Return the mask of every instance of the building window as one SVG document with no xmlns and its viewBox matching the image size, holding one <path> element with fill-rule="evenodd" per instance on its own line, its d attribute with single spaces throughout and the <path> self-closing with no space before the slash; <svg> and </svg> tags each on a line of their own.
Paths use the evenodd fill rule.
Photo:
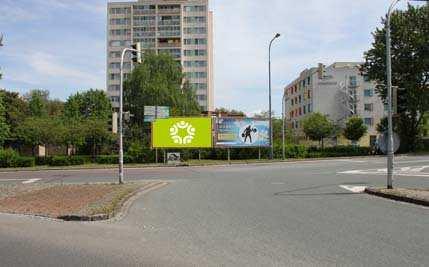
<svg viewBox="0 0 429 267">
<path fill-rule="evenodd" d="M 189 79 L 196 78 L 194 79 L 203 78 L 207 78 L 207 73 L 205 72 L 186 72 L 185 74 L 188 79 Z"/>
<path fill-rule="evenodd" d="M 206 17 L 202 16 L 196 16 L 194 17 L 184 17 L 184 22 L 187 23 L 206 23 Z"/>
<path fill-rule="evenodd" d="M 207 51 L 205 50 L 201 50 L 195 49 L 197 50 L 185 50 L 184 53 L 185 56 L 205 56 L 207 55 Z"/>
<path fill-rule="evenodd" d="M 188 28 L 184 28 L 184 33 L 187 34 L 206 34 L 207 32 L 205 27 L 186 27 Z"/>
<path fill-rule="evenodd" d="M 299 95 L 299 103 L 302 103 L 302 97 L 303 96 Z"/>
<path fill-rule="evenodd" d="M 197 90 L 206 90 L 207 88 L 207 84 L 205 83 L 191 83 L 190 85 L 192 89 Z"/>
<path fill-rule="evenodd" d="M 184 61 L 184 66 L 187 67 L 207 67 L 207 62 L 205 61 Z"/>
<path fill-rule="evenodd" d="M 205 12 L 206 10 L 206 6 L 184 6 L 184 11 L 187 12 Z"/>
<path fill-rule="evenodd" d="M 312 112 L 311 105 L 312 104 L 308 104 L 307 111 L 308 109 L 308 113 Z"/>
<path fill-rule="evenodd" d="M 369 104 L 364 104 L 364 109 L 365 111 L 369 111 L 372 112 L 373 110 L 373 104 L 371 103 Z"/>
<path fill-rule="evenodd" d="M 303 113 L 306 114 L 306 106 L 303 106 Z"/>
<path fill-rule="evenodd" d="M 365 89 L 364 92 L 364 96 L 367 97 L 371 97 L 375 94 L 374 93 L 373 89 Z"/>
<path fill-rule="evenodd" d="M 120 86 L 118 85 L 109 85 L 109 91 L 119 91 L 120 90 Z"/>
<path fill-rule="evenodd" d="M 192 39 L 184 39 L 184 44 L 187 45 L 206 45 L 207 43 L 207 39 L 201 38 L 196 38 Z"/>
<path fill-rule="evenodd" d="M 200 101 L 206 101 L 207 100 L 207 96 L 205 95 L 197 95 L 197 100 Z"/>
<path fill-rule="evenodd" d="M 129 14 L 131 13 L 131 9 L 128 7 L 125 7 L 121 8 L 111 8 L 109 12 L 110 14 L 115 15 L 125 14 Z"/>
<path fill-rule="evenodd" d="M 366 118 L 364 119 L 365 125 L 369 126 L 373 126 L 373 118 Z"/>
</svg>

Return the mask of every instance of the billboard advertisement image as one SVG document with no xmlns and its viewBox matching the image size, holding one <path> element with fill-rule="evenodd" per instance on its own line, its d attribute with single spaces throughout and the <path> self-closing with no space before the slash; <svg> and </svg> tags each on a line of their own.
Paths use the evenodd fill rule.
<svg viewBox="0 0 429 267">
<path fill-rule="evenodd" d="M 270 145 L 269 138 L 269 121 L 267 120 L 254 119 L 246 118 L 242 119 L 232 118 L 219 118 L 217 122 L 216 135 L 216 146 L 223 147 L 266 147 Z"/>
<path fill-rule="evenodd" d="M 158 119 L 152 123 L 152 147 L 155 148 L 212 148 L 212 118 L 203 118 L 199 117 L 197 118 L 180 118 Z"/>
</svg>

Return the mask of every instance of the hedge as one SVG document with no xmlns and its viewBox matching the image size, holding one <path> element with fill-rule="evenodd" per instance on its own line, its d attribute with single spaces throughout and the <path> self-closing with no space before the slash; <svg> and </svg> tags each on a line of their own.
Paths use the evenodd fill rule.
<svg viewBox="0 0 429 267">
<path fill-rule="evenodd" d="M 35 166 L 35 159 L 32 157 L 23 157 L 18 155 L 20 154 L 10 149 L 6 149 L 8 150 L 0 150 L 0 168 L 4 168 L 25 167 L 31 167 Z"/>
</svg>

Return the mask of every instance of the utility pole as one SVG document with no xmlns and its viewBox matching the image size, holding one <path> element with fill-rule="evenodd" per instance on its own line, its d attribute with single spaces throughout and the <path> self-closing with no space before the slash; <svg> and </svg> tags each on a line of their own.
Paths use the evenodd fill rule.
<svg viewBox="0 0 429 267">
<path fill-rule="evenodd" d="M 278 32 L 270 42 L 269 47 L 269 121 L 270 141 L 270 159 L 272 160 L 274 157 L 273 138 L 273 134 L 272 115 L 272 98 L 271 96 L 272 94 L 271 70 L 271 47 L 274 40 L 280 37 L 280 35 Z"/>
<path fill-rule="evenodd" d="M 140 63 L 142 62 L 141 43 L 135 43 L 132 48 L 124 48 L 121 55 L 120 72 L 120 80 L 119 113 L 119 137 L 118 135 L 119 141 L 119 184 L 124 184 L 124 169 L 123 154 L 124 156 L 123 147 L 123 69 L 125 54 L 128 52 L 133 52 L 134 56 L 133 61 Z"/>
</svg>

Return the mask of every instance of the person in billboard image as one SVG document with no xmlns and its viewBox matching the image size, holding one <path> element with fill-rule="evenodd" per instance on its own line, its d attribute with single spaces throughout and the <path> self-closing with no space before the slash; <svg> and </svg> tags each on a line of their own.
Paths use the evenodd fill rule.
<svg viewBox="0 0 429 267">
<path fill-rule="evenodd" d="M 248 125 L 244 130 L 242 134 L 242 138 L 244 138 L 244 144 L 245 142 L 246 144 L 248 137 L 251 144 L 252 142 L 252 134 L 257 132 L 257 129 L 252 127 L 252 125 Z"/>
</svg>

